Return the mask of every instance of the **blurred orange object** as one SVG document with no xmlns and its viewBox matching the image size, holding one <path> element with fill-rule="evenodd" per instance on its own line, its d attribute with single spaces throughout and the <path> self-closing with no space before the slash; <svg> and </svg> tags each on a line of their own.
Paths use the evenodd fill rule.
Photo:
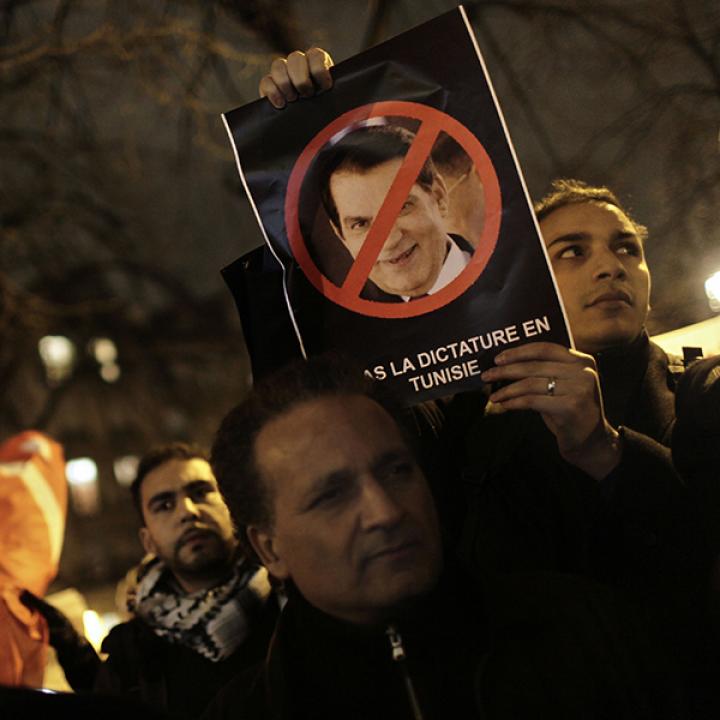
<svg viewBox="0 0 720 720">
<path fill-rule="evenodd" d="M 25 587 L 42 598 L 57 572 L 62 547 L 67 509 L 67 487 L 62 447 L 38 431 L 26 431 L 0 444 L 0 684 L 38 686 L 42 685 L 48 642 L 48 631 L 44 618 L 21 603 L 18 596 Z"/>
</svg>

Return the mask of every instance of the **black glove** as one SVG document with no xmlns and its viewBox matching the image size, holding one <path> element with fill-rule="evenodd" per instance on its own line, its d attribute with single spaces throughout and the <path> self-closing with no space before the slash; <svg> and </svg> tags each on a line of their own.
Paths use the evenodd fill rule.
<svg viewBox="0 0 720 720">
<path fill-rule="evenodd" d="M 49 632 L 49 642 L 55 650 L 60 664 L 70 685 L 75 692 L 89 691 L 93 689 L 96 673 L 99 668 L 101 661 L 95 650 L 85 637 L 79 634 L 65 615 L 56 608 L 27 590 L 23 590 L 19 598 L 28 608 L 38 611 L 47 621 Z"/>
</svg>

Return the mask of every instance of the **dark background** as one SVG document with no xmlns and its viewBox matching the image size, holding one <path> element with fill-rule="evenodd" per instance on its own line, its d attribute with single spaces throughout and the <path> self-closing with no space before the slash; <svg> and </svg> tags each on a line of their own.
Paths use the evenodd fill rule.
<svg viewBox="0 0 720 720">
<path fill-rule="evenodd" d="M 273 56 L 315 44 L 326 47 L 338 61 L 454 7 L 443 0 L 282 0 L 192 1 L 6 0 L 0 6 L 0 438 L 30 426 L 46 430 L 65 444 L 68 457 L 92 455 L 100 469 L 100 512 L 82 517 L 71 508 L 59 585 L 86 586 L 118 578 L 139 555 L 127 493 L 113 478 L 112 459 L 125 453 L 140 453 L 152 442 L 180 438 L 209 442 L 220 417 L 249 386 L 249 366 L 234 305 L 218 270 L 263 241 L 243 192 L 219 114 L 256 98 L 257 84 Z M 467 6 L 533 198 L 544 194 L 552 177 L 567 175 L 613 186 L 650 230 L 647 252 L 653 275 L 651 332 L 665 331 L 710 317 L 702 282 L 720 267 L 719 206 L 720 8 L 709 0 L 499 0 Z M 62 382 L 49 383 L 37 350 L 38 339 L 47 334 L 67 335 L 76 345 L 73 373 Z M 107 383 L 86 347 L 96 337 L 110 337 L 118 347 L 119 380 Z"/>
</svg>

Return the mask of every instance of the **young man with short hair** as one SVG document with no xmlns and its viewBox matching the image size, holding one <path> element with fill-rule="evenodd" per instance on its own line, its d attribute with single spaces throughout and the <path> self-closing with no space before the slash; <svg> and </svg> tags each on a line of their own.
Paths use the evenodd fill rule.
<svg viewBox="0 0 720 720">
<path fill-rule="evenodd" d="M 129 588 L 127 605 L 134 618 L 113 628 L 102 646 L 108 657 L 99 670 L 95 686 L 96 691 L 128 695 L 182 717 L 197 717 L 218 690 L 236 673 L 263 655 L 275 615 L 266 571 L 247 559 L 239 548 L 232 521 L 203 450 L 179 442 L 153 449 L 141 460 L 131 492 L 142 522 L 140 537 L 148 556 L 138 567 L 134 586 Z"/>
</svg>

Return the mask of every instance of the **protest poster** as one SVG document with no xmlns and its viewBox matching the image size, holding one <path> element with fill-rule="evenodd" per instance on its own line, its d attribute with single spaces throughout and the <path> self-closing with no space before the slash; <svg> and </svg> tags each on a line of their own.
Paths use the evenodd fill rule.
<svg viewBox="0 0 720 720">
<path fill-rule="evenodd" d="M 299 352 L 307 356 L 334 349 L 358 359 L 375 379 L 391 384 L 408 405 L 480 386 L 480 375 L 498 352 L 521 343 L 538 340 L 571 345 L 570 333 L 512 144 L 464 9 L 459 8 L 334 66 L 332 90 L 277 110 L 262 99 L 223 115 L 242 180 L 271 255 L 281 269 L 284 297 Z M 233 286 L 239 273 L 226 271 L 225 277 L 239 304 L 255 301 Z"/>
</svg>

